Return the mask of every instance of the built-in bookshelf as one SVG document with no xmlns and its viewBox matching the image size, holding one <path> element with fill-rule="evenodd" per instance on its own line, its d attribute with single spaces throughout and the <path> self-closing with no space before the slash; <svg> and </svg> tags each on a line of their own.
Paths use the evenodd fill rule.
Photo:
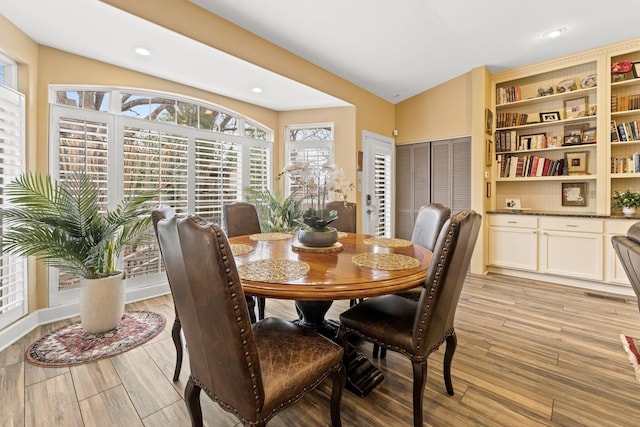
<svg viewBox="0 0 640 427">
<path fill-rule="evenodd" d="M 493 209 L 505 208 L 506 199 L 519 198 L 523 206 L 537 211 L 572 214 L 579 213 L 605 215 L 618 214 L 619 210 L 611 205 L 611 194 L 615 191 L 633 190 L 640 191 L 640 38 L 542 63 L 493 74 L 494 148 L 491 176 L 492 185 L 491 204 Z M 585 203 L 579 206 L 562 204 L 563 182 L 586 183 Z M 568 162 L 586 158 L 586 164 L 576 172 L 567 170 Z M 564 163 L 562 172 L 558 166 L 540 169 L 540 158 L 545 163 Z M 628 71 L 620 76 L 612 74 L 612 68 L 624 68 L 625 63 L 629 64 Z M 512 166 L 512 161 L 524 163 L 522 167 Z"/>
<path fill-rule="evenodd" d="M 539 211 L 562 211 L 562 182 L 585 182 L 585 206 L 572 206 L 567 208 L 567 212 L 586 211 L 595 211 L 598 147 L 598 58 L 594 55 L 525 68 L 496 76 L 495 93 L 496 130 L 494 134 L 495 162 L 492 172 L 495 189 L 494 203 L 496 209 L 505 208 L 507 199 L 520 199 L 522 206 Z"/>
<path fill-rule="evenodd" d="M 630 70 L 617 78 L 612 75 L 610 102 L 611 127 L 609 132 L 610 152 L 610 192 L 619 191 L 630 189 L 640 192 L 640 77 L 638 71 L 633 72 L 634 63 L 640 64 L 640 50 L 633 50 L 611 56 L 610 64 L 628 64 Z M 611 208 L 614 213 L 616 208 Z"/>
</svg>

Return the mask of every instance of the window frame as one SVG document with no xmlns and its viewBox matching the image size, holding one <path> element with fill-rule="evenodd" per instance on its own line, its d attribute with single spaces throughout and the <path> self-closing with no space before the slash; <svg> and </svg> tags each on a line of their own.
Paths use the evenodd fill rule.
<svg viewBox="0 0 640 427">
<path fill-rule="evenodd" d="M 250 151 L 257 148 L 263 158 L 267 158 L 266 168 L 260 176 L 259 183 L 267 183 L 270 191 L 273 186 L 273 141 L 269 140 L 256 139 L 246 136 L 208 130 L 171 123 L 143 119 L 119 114 L 119 90 L 82 86 L 72 87 L 50 87 L 50 111 L 49 166 L 50 174 L 56 178 L 61 175 L 58 161 L 60 154 L 60 118 L 70 118 L 105 123 L 108 128 L 109 148 L 107 155 L 108 197 L 108 208 L 112 209 L 125 193 L 124 173 L 125 167 L 124 139 L 126 128 L 131 127 L 162 132 L 173 135 L 179 134 L 187 139 L 187 212 L 197 214 L 196 197 L 196 180 L 195 176 L 196 140 L 223 141 L 240 145 L 242 154 L 241 172 L 235 200 L 244 200 L 244 188 L 251 183 L 251 172 L 257 169 L 251 165 Z M 108 112 L 87 109 L 55 103 L 57 91 L 109 91 L 110 95 Z M 59 271 L 49 267 L 49 306 L 71 303 L 79 299 L 79 289 L 59 290 Z M 127 289 L 157 285 L 166 282 L 166 276 L 161 268 L 157 272 L 127 279 Z M 245 121 L 254 127 L 266 132 L 272 138 L 273 132 L 250 118 L 239 116 L 212 104 L 210 107 L 235 116 L 238 123 L 238 129 L 245 130 Z M 170 98 L 183 102 L 182 98 L 163 93 L 154 93 L 125 89 L 128 94 L 133 92 L 157 97 Z M 189 102 L 202 106 L 209 107 L 206 102 L 189 100 Z"/>
</svg>

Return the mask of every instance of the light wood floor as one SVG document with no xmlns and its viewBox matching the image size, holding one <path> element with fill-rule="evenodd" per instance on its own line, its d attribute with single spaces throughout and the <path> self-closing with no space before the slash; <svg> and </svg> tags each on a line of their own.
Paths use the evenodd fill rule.
<svg viewBox="0 0 640 427">
<path fill-rule="evenodd" d="M 469 276 L 465 285 L 455 321 L 459 345 L 453 363 L 454 397 L 447 396 L 442 379 L 442 348 L 431 356 L 424 402 L 425 426 L 636 426 L 640 417 L 640 385 L 619 340 L 620 333 L 640 337 L 640 314 L 634 299 L 618 300 L 586 296 L 584 290 L 495 275 L 485 277 Z M 181 395 L 189 373 L 187 360 L 178 383 L 171 382 L 175 353 L 169 332 L 172 321 L 172 303 L 169 295 L 129 305 L 127 309 L 145 309 L 159 312 L 167 316 L 167 330 L 143 346 L 106 360 L 71 368 L 41 368 L 24 363 L 23 353 L 28 345 L 43 334 L 67 322 L 60 322 L 39 328 L 0 354 L 0 426 L 189 426 L 189 420 Z M 411 368 L 408 360 L 390 351 L 386 359 L 374 361 L 384 371 L 385 381 L 364 399 L 345 391 L 342 403 L 343 426 L 411 426 Z M 330 425 L 328 395 L 331 387 L 328 382 L 273 419 L 269 426 L 325 426 Z M 236 426 L 239 422 L 210 401 L 203 393 L 202 397 L 205 426 Z M 293 318 L 295 314 L 292 302 L 268 299 L 267 315 Z M 346 300 L 333 304 L 328 317 L 334 318 L 348 306 Z M 370 356 L 372 346 L 364 342 L 360 347 Z"/>
</svg>

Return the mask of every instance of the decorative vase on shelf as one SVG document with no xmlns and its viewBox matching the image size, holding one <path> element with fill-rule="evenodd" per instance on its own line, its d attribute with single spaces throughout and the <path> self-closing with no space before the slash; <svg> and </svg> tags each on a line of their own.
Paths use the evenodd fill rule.
<svg viewBox="0 0 640 427">
<path fill-rule="evenodd" d="M 631 216 L 635 214 L 636 210 L 636 208 L 634 207 L 623 207 L 622 210 L 624 216 Z"/>
<path fill-rule="evenodd" d="M 338 236 L 337 229 L 333 227 L 326 227 L 325 230 L 317 230 L 310 228 L 303 229 L 298 232 L 298 241 L 306 246 L 315 247 L 329 247 L 334 245 L 338 240 Z"/>
<path fill-rule="evenodd" d="M 626 80 L 627 80 L 627 73 L 618 73 L 616 74 L 612 74 L 612 82 L 620 82 Z"/>
</svg>

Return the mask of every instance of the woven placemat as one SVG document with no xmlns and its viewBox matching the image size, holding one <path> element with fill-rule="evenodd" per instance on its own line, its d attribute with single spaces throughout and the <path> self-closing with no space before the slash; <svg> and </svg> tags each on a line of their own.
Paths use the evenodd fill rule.
<svg viewBox="0 0 640 427">
<path fill-rule="evenodd" d="M 268 241 L 285 240 L 290 239 L 294 236 L 292 234 L 284 233 L 260 233 L 258 234 L 254 234 L 250 236 L 250 239 L 256 241 Z"/>
<path fill-rule="evenodd" d="M 230 244 L 231 251 L 234 256 L 238 256 L 246 254 L 252 251 L 253 250 L 253 246 L 244 244 Z"/>
<path fill-rule="evenodd" d="M 262 282 L 276 282 L 296 279 L 305 276 L 310 269 L 310 266 L 304 262 L 286 259 L 267 259 L 248 262 L 238 266 L 238 272 L 241 279 L 244 280 Z"/>
<path fill-rule="evenodd" d="M 370 238 L 363 241 L 365 244 L 370 245 L 393 248 L 404 247 L 410 246 L 413 243 L 405 239 L 393 238 Z"/>
<path fill-rule="evenodd" d="M 373 253 L 360 253 L 352 256 L 352 261 L 358 266 L 372 269 L 383 270 L 400 270 L 416 268 L 420 266 L 420 262 L 416 259 L 411 257 L 399 254 Z"/>
</svg>

